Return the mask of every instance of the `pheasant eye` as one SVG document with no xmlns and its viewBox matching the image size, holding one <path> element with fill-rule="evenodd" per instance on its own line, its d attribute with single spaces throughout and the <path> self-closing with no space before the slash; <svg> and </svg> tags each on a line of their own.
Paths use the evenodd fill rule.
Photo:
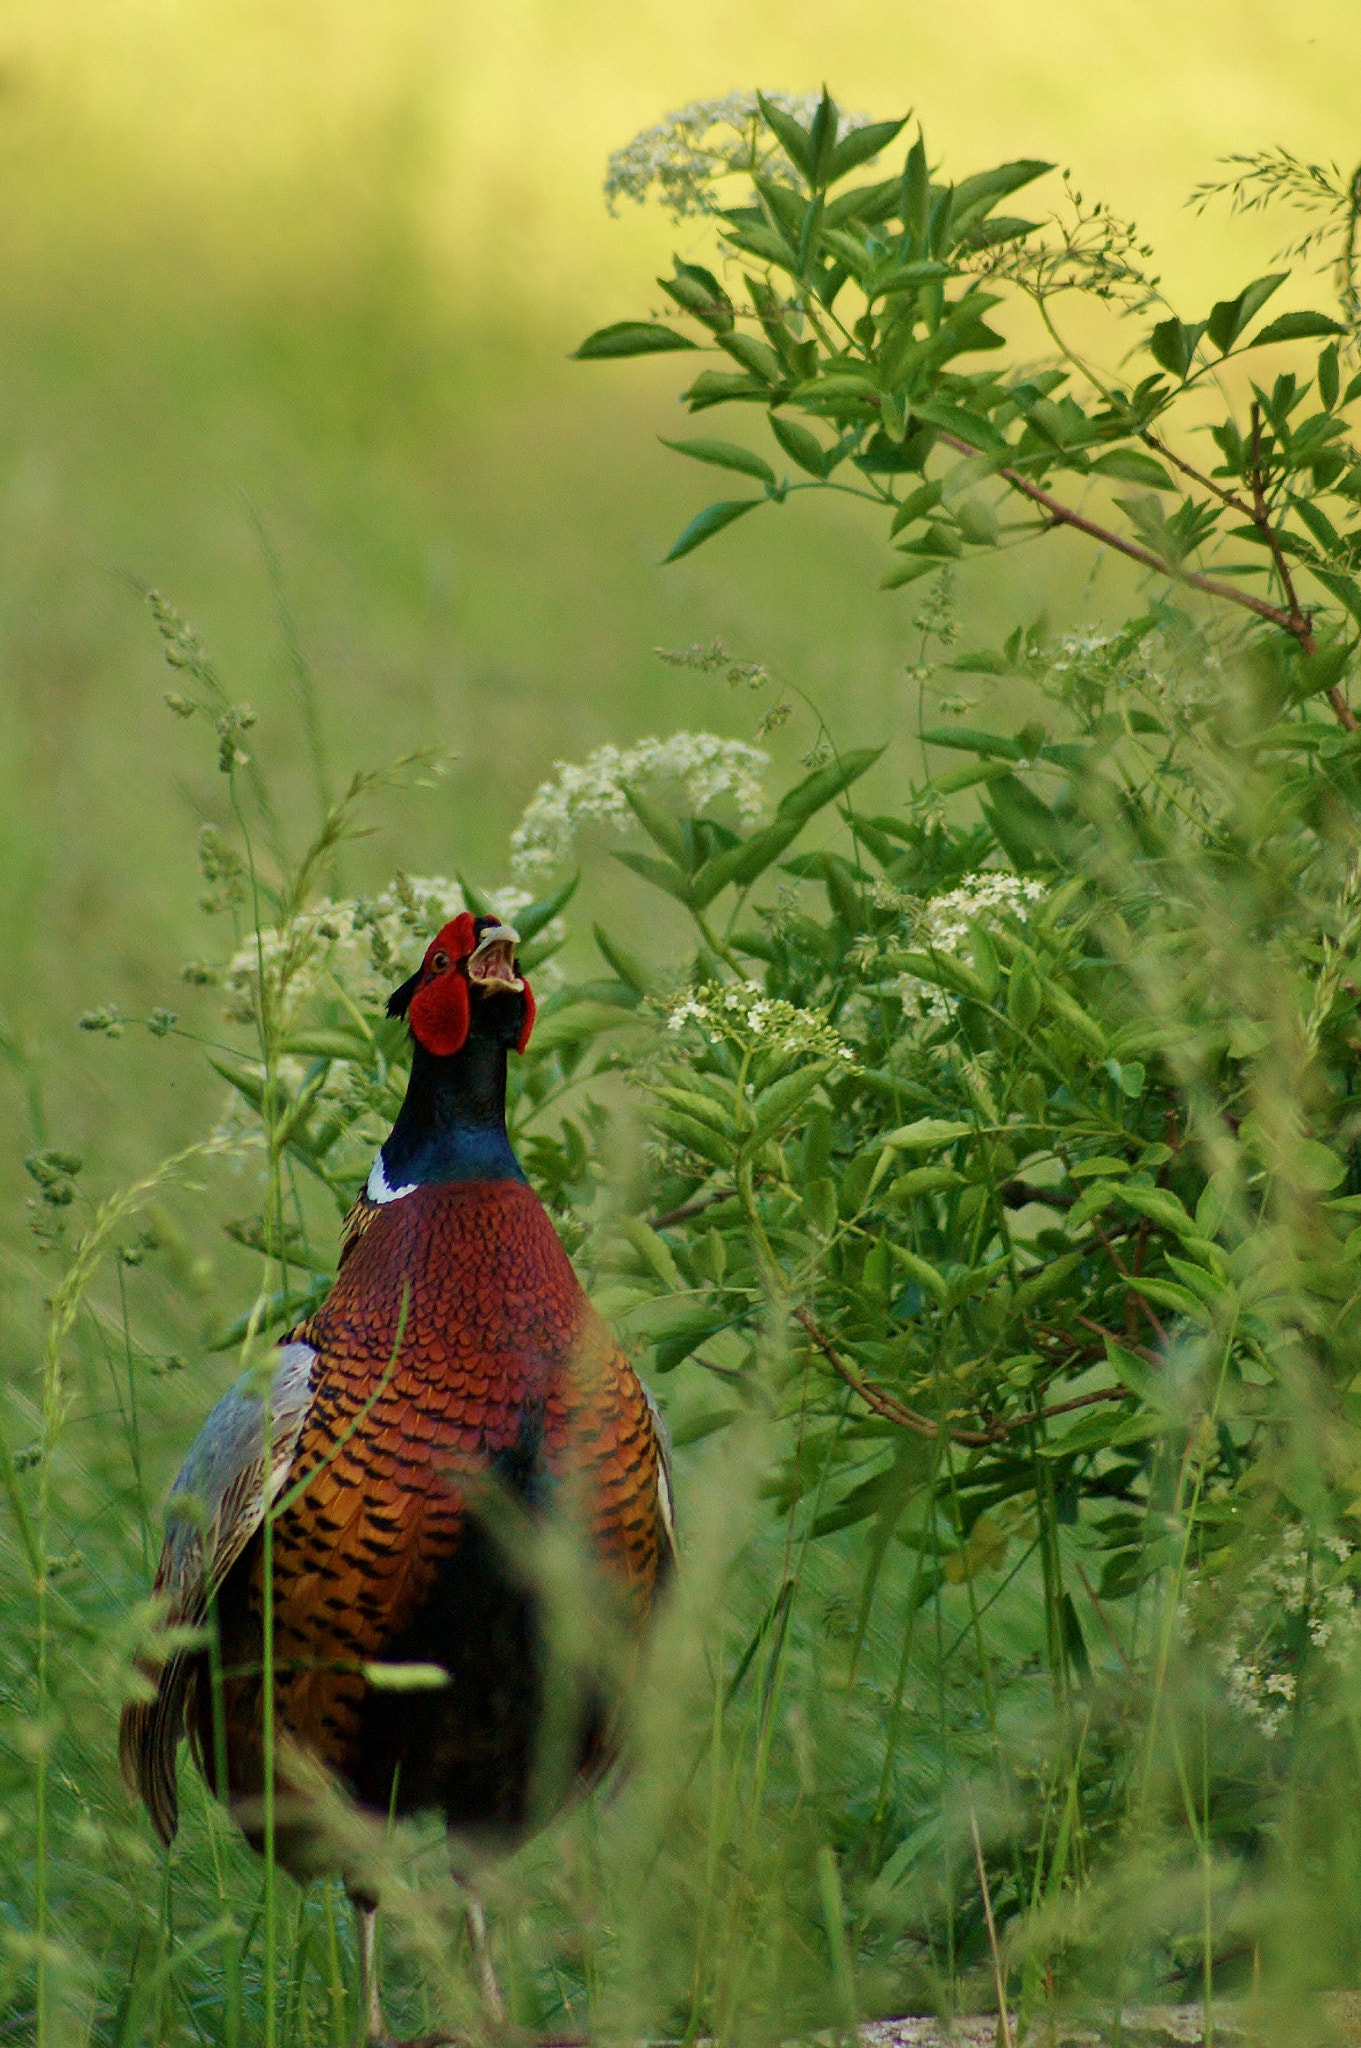
<svg viewBox="0 0 1361 2048">
<path fill-rule="evenodd" d="M 448 967 L 449 963 L 448 955 L 441 951 L 434 955 L 431 962 L 431 966 L 434 971 L 442 971 Z"/>
</svg>

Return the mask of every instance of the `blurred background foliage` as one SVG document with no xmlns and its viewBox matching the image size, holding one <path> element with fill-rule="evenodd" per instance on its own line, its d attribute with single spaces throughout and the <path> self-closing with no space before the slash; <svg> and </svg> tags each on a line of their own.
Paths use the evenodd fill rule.
<svg viewBox="0 0 1361 2048">
<path fill-rule="evenodd" d="M 548 5 L 441 11 L 425 4 L 246 7 L 13 7 L 0 42 L 0 677 L 0 931 L 6 1340 L 21 1393 L 53 1268 L 34 1258 L 23 1155 L 54 1146 L 35 1205 L 71 1202 L 61 1148 L 85 1155 L 80 1201 L 145 1171 L 221 1109 L 219 1076 L 155 1037 L 81 1038 L 75 1017 L 104 1003 L 217 1018 L 221 996 L 184 990 L 180 963 L 224 948 L 197 912 L 199 826 L 226 822 L 225 778 L 161 703 L 168 678 L 140 589 L 163 589 L 203 635 L 232 701 L 245 699 L 294 854 L 316 827 L 318 780 L 305 703 L 318 704 L 323 776 L 333 789 L 419 745 L 453 750 L 446 779 L 375 804 L 376 832 L 337 855 L 341 894 L 375 890 L 399 869 L 505 883 L 508 830 L 556 759 L 686 726 L 750 740 L 764 701 L 652 652 L 721 639 L 820 702 L 845 748 L 885 744 L 855 800 L 888 811 L 917 778 L 917 592 L 877 594 L 883 534 L 860 507 L 795 504 L 662 571 L 659 560 L 704 496 L 696 473 L 656 443 L 685 429 L 674 363 L 570 364 L 586 329 L 631 315 L 674 250 L 703 259 L 707 226 L 601 204 L 606 155 L 670 107 L 750 82 L 801 91 L 831 78 L 847 107 L 884 117 L 919 108 L 948 175 L 1016 156 L 1051 156 L 1150 236 L 1170 301 L 1190 313 L 1272 266 L 1280 219 L 1196 220 L 1184 200 L 1226 152 L 1274 143 L 1351 165 L 1361 20 L 1341 5 L 1209 0 L 1193 15 L 1162 0 L 1119 13 L 1076 0 L 974 5 L 966 20 L 903 5 Z M 76 1765 L 53 1766 L 64 1818 L 56 1895 L 86 1901 L 102 1986 L 142 1973 L 144 2007 L 100 2008 L 107 2039 L 172 2038 L 163 1957 L 186 1922 L 204 1931 L 229 1893 L 248 1948 L 257 1869 L 238 1845 L 208 1880 L 224 1831 L 199 1808 L 172 1886 L 112 1787 L 107 1704 L 125 1674 L 124 1618 L 144 1587 L 160 1486 L 228 1362 L 145 1384 L 154 1471 L 131 1467 L 102 1387 L 113 1362 L 87 1338 L 79 1356 L 83 1473 L 59 1501 L 90 1557 L 66 1556 Z M 714 1773 L 733 1742 L 731 1811 L 683 1812 L 677 1868 L 738 1838 L 695 1919 L 701 1957 L 722 1900 L 735 1983 L 757 1957 L 781 2023 L 826 2016 L 820 1924 L 839 1968 L 836 1824 L 879 1825 L 908 1656 L 847 1572 L 852 1523 L 808 1562 L 811 1607 L 788 1636 L 796 1709 L 772 1800 L 791 1824 L 761 1832 L 775 1675 L 713 1741 Z M 571 1993 L 599 1981 L 593 1943 L 649 1834 L 628 1811 L 587 1812 L 505 1881 L 502 1943 L 526 2014 L 568 2010 L 546 1897 L 557 1886 L 573 1939 Z M 994 646 L 1018 620 L 1102 628 L 1141 608 L 1136 575 L 1072 535 L 959 568 L 955 589 L 963 647 Z M 924 1945 L 913 1995 L 929 2003 L 989 1994 L 959 1812 L 941 1839 L 946 1892 L 912 1863 L 930 1830 L 902 1828 L 913 1899 L 946 1936 L 944 1977 Z M 156 1204 L 176 1316 L 250 1300 L 249 1235 L 227 1243 L 210 1226 L 218 1188 L 180 1236 Z M 901 1737 L 928 1792 L 984 1745 L 975 1671 L 960 1664 Z M 592 863 L 590 915 L 674 961 L 681 925 L 614 862 Z M 1048 1780 L 1035 1872 L 1049 1859 L 1058 1914 L 1070 1839 L 1100 1840 L 1105 1808 L 1082 1819 L 1078 1765 Z M 790 1561 L 764 1521 L 731 1607 L 736 1628 Z M 982 724 L 1010 733 L 1029 701 L 1016 677 L 975 682 Z M 801 710 L 773 740 L 772 791 L 789 789 L 812 734 Z M 885 1955 L 903 1938 L 900 1902 L 866 1890 L 855 1907 Z M 960 1625 L 935 1658 L 942 1673 L 971 1625 L 972 1567 L 934 1603 Z M 199 2039 L 231 1989 L 209 1954 L 202 2002 L 174 2023 Z M 690 1566 L 701 1618 L 730 1593 L 725 1555 Z M 707 1223 L 686 1278 L 721 1287 L 729 1255 Z M 1125 1721 L 1093 1727 L 1096 1761 L 1134 1753 Z M 20 1981 L 29 1923 L 11 1903 L 5 1958 Z M 855 1104 L 833 1137 L 840 1162 L 875 1120 Z M 902 1972 L 861 1980 L 865 2006 L 904 1999 Z M 1355 1853 L 1332 1832 L 1336 1896 L 1354 1895 Z M 298 1982 L 312 1916 L 330 1916 L 329 1895 L 296 1907 Z M 689 1479 L 695 1531 L 717 1528 L 716 1498 Z M 38 1722 L 13 1755 L 16 1786 L 44 1750 Z M 733 1497 L 753 1498 L 770 1446 L 758 1441 Z M 1013 1605 L 994 1624 L 1024 1647 L 1036 1616 Z M 734 1649 L 732 1672 L 710 1670 L 716 1698 L 758 1667 Z M 663 1987 L 674 2012 L 712 1997 L 700 1983 Z M 598 974 L 580 916 L 567 965 Z M 20 1729 L 29 1694 L 6 1680 L 2 1701 Z M 864 1267 L 850 1264 L 837 1284 L 874 1298 Z M 638 1981 L 666 1945 L 638 1935 Z M 146 1246 L 120 1247 L 116 1295 Z M 1109 1174 L 1127 1163 L 1101 1150 L 1077 1165 Z M 1253 1921 L 1231 1964 L 1249 1969 Z M 1219 1837 L 1238 1825 L 1230 1784 Z"/>
<path fill-rule="evenodd" d="M 276 555 L 293 633 L 321 691 L 334 775 L 430 741 L 458 754 L 451 780 L 357 853 L 352 882 L 464 864 L 500 881 L 504 834 L 554 757 L 682 724 L 751 735 L 751 706 L 719 685 L 659 667 L 650 649 L 719 635 L 833 703 L 847 739 L 895 737 L 884 771 L 914 765 L 901 688 L 912 599 L 867 593 L 868 528 L 856 507 L 804 507 L 660 574 L 656 564 L 694 504 L 694 480 L 653 439 L 679 427 L 670 365 L 641 363 L 614 374 L 566 360 L 587 325 L 635 311 L 639 282 L 664 267 L 675 237 L 658 209 L 606 213 L 599 190 L 606 155 L 667 107 L 753 81 L 800 91 L 835 76 L 845 104 L 883 116 L 922 107 L 947 167 L 1043 153 L 1153 233 L 1172 298 L 1222 293 L 1267 266 L 1278 224 L 1248 217 L 1227 238 L 1197 223 L 1184 198 L 1222 152 L 1267 138 L 1347 162 L 1361 22 L 1340 0 L 1214 0 L 1191 14 L 1165 0 L 1122 11 L 1059 0 L 1021 10 L 982 0 L 967 24 L 923 5 L 693 4 L 506 4 L 489 13 L 404 0 L 383 9 L 207 0 L 191 8 L 18 0 L 0 35 L 0 600 L 0 1021 L 41 1073 L 51 1142 L 78 1138 L 121 1174 L 180 1139 L 204 1105 L 140 1047 L 126 1052 L 149 1085 L 126 1093 L 73 1023 L 91 1000 L 171 1001 L 180 960 L 204 949 L 194 905 L 193 826 L 221 799 L 209 775 L 187 787 L 153 638 L 126 576 L 166 589 L 196 622 L 238 695 L 261 713 L 260 747 L 303 802 L 311 780 L 293 694 L 295 663 L 259 529 Z M 1123 616 L 1128 583 L 1063 536 L 960 579 L 970 642 L 1048 599 L 1059 618 Z M 18 1196 L 32 1088 L 6 1086 L 4 1184 Z"/>
</svg>

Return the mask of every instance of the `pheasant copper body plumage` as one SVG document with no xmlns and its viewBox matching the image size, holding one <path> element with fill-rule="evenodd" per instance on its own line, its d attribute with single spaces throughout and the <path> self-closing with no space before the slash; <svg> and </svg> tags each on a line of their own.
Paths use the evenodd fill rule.
<svg viewBox="0 0 1361 2048">
<path fill-rule="evenodd" d="M 314 1786 L 317 1763 L 373 1815 L 440 1808 L 457 1844 L 473 1850 L 511 1846 L 576 1782 L 589 1781 L 611 1757 L 610 1704 L 598 1680 L 565 1676 L 572 1700 L 551 1702 L 562 1756 L 543 1758 L 549 1668 L 547 1619 L 535 1576 L 511 1538 L 560 1510 L 580 1538 L 580 1557 L 628 1635 L 644 1623 L 673 1557 L 665 1432 L 645 1390 L 583 1293 L 556 1233 L 511 1150 L 503 1119 L 508 1051 L 525 1048 L 535 1015 L 509 927 L 464 913 L 441 931 L 388 1010 L 408 1018 L 414 1054 L 405 1104 L 344 1227 L 338 1279 L 324 1305 L 283 1340 L 271 1375 L 250 1374 L 214 1408 L 172 1488 L 172 1514 L 156 1581 L 171 1623 L 216 1627 L 218 1683 L 207 1650 L 176 1651 L 154 1672 L 155 1699 L 126 1707 L 119 1737 L 124 1771 L 166 1842 L 177 1828 L 176 1749 L 186 1730 L 202 1770 L 259 1848 L 265 1828 L 265 1558 L 272 1551 L 273 1851 L 300 1880 L 340 1864 L 360 1905 L 368 2038 L 382 2039 L 372 1964 L 372 1901 L 323 1822 Z M 436 1666 L 446 1682 L 414 1692 L 384 1687 L 381 1666 Z"/>
</svg>

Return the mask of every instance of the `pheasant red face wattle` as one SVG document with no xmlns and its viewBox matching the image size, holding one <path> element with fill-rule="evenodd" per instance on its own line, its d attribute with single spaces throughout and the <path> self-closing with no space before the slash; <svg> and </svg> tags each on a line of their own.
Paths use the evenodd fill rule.
<svg viewBox="0 0 1361 2048">
<path fill-rule="evenodd" d="M 523 1009 L 515 1025 L 515 1049 L 524 1052 L 536 1010 L 529 986 L 516 968 L 515 951 L 520 939 L 513 927 L 491 918 L 475 918 L 466 911 L 443 927 L 429 946 L 419 971 L 389 1004 L 391 1014 L 406 1013 L 414 1037 L 429 1053 L 446 1058 L 461 1050 L 474 1026 L 470 1000 L 519 996 Z"/>
</svg>

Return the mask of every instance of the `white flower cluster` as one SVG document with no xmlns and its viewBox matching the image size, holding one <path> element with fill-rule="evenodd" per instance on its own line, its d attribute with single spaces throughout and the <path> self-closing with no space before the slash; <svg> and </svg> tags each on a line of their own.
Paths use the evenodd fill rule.
<svg viewBox="0 0 1361 2048">
<path fill-rule="evenodd" d="M 957 956 L 968 941 L 970 921 L 989 926 L 1011 917 L 1025 923 L 1032 906 L 1046 899 L 1044 884 L 999 870 L 979 872 L 966 877 L 958 887 L 913 907 L 911 942 L 916 949 Z M 954 999 L 946 990 L 906 973 L 896 982 L 906 1009 L 928 1020 L 941 1020 L 952 1014 Z"/>
<path fill-rule="evenodd" d="M 1085 627 L 1062 638 L 1049 665 L 1051 675 L 1061 679 L 1065 695 L 1091 707 L 1112 691 L 1136 690 L 1148 696 L 1160 696 L 1166 693 L 1168 680 L 1153 658 L 1161 641 L 1155 632 L 1132 643 L 1126 636 L 1106 634 Z"/>
<path fill-rule="evenodd" d="M 1233 1704 L 1271 1738 L 1279 1736 L 1296 1698 L 1298 1679 L 1285 1637 L 1287 1623 L 1304 1621 L 1309 1643 L 1336 1669 L 1347 1668 L 1361 1643 L 1361 1607 L 1357 1588 L 1346 1573 L 1354 1548 L 1344 1537 L 1325 1537 L 1321 1554 L 1311 1555 L 1305 1534 L 1297 1524 L 1283 1530 L 1278 1545 L 1255 1563 L 1246 1575 L 1211 1653 Z"/>
<path fill-rule="evenodd" d="M 690 103 L 641 133 L 609 158 L 604 189 L 609 212 L 617 213 L 620 198 L 644 204 L 653 186 L 673 218 L 718 211 L 720 202 L 711 189 L 715 180 L 736 171 L 756 171 L 792 183 L 796 173 L 786 154 L 760 125 L 757 92 L 737 91 L 719 98 Z M 821 93 L 790 94 L 772 91 L 764 97 L 807 128 L 820 102 Z M 842 132 L 867 124 L 868 116 L 843 116 Z"/>
<path fill-rule="evenodd" d="M 467 908 L 461 885 L 448 877 L 398 877 L 375 897 L 333 901 L 326 898 L 298 913 L 287 926 L 270 930 L 240 946 L 225 970 L 229 1019 L 249 1023 L 255 1019 L 262 971 L 277 1027 L 293 1021 L 313 997 L 342 988 L 361 1010 L 380 1011 L 393 985 L 415 967 L 417 954 L 441 926 Z M 531 899 L 528 891 L 512 885 L 488 898 L 494 913 L 510 921 Z"/>
<path fill-rule="evenodd" d="M 707 733 L 681 731 L 664 738 L 647 737 L 624 749 L 610 743 L 595 750 L 583 765 L 558 761 L 551 776 L 541 784 L 511 836 L 511 866 L 517 878 L 526 879 L 552 872 L 568 858 L 579 824 L 602 820 L 625 832 L 636 824 L 625 793 L 628 787 L 667 781 L 679 783 L 691 808 L 698 813 L 721 796 L 730 795 L 743 822 L 755 822 L 765 805 L 761 776 L 770 764 L 769 754 L 748 744 Z"/>
<path fill-rule="evenodd" d="M 460 883 L 449 878 L 399 876 L 375 897 L 319 902 L 298 913 L 287 927 L 273 929 L 239 947 L 225 971 L 228 1019 L 249 1024 L 256 1020 L 262 970 L 273 1028 L 280 1033 L 299 1023 L 312 999 L 334 999 L 341 990 L 361 1012 L 381 1012 L 393 987 L 414 968 L 428 940 L 447 922 L 468 907 Z M 341 1057 L 333 1060 L 318 1098 L 321 1106 L 346 1104 L 363 1110 L 349 1135 L 350 1150 L 366 1158 L 382 1134 L 384 1118 L 367 1099 L 371 1081 L 362 1068 Z M 212 1137 L 216 1148 L 240 1159 L 264 1149 L 264 1130 L 257 1115 L 233 1089 Z M 487 897 L 492 912 L 510 922 L 531 899 L 529 891 L 510 885 Z M 275 1058 L 274 1074 L 290 1091 L 302 1086 L 310 1061 L 305 1056 L 285 1055 Z M 534 973 L 540 991 L 554 972 L 547 962 Z M 541 935 L 549 939 L 562 936 L 562 921 L 554 919 Z"/>
<path fill-rule="evenodd" d="M 728 1042 L 747 1050 L 762 1050 L 786 1059 L 834 1059 L 852 1063 L 856 1055 L 826 1019 L 781 999 L 768 998 L 756 981 L 742 983 L 715 982 L 691 989 L 669 1008 L 666 1028 L 677 1035 L 692 1025 L 712 1043 Z"/>
</svg>

